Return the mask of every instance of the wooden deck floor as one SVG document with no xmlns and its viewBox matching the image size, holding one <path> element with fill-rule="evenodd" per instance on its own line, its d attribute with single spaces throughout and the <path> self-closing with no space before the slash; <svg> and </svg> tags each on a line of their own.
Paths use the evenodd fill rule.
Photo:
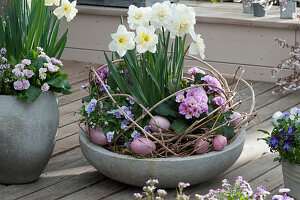
<svg viewBox="0 0 300 200">
<path fill-rule="evenodd" d="M 0 200 L 10 200 L 14 199 L 29 200 L 33 200 L 37 199 L 42 200 L 66 199 L 90 200 L 99 199 L 112 200 L 133 199 L 133 192 L 142 192 L 142 189 L 133 187 L 112 181 L 96 171 L 84 158 L 81 152 L 78 141 L 78 133 L 79 129 L 76 122 L 78 116 L 72 116 L 73 112 L 78 110 L 81 106 L 81 98 L 87 93 L 80 88 L 87 80 L 87 71 L 84 63 L 72 62 L 65 62 L 64 72 L 69 74 L 69 78 L 72 85 L 73 94 L 66 96 L 59 96 L 60 118 L 59 132 L 53 155 L 45 171 L 39 181 L 31 184 L 6 186 L 0 184 Z M 270 153 L 266 144 L 262 141 L 257 141 L 257 138 L 264 136 L 256 130 L 260 128 L 271 130 L 270 117 L 276 110 L 286 111 L 295 106 L 300 107 L 300 91 L 276 96 L 271 94 L 272 89 L 276 86 L 272 83 L 256 82 L 252 82 L 256 97 L 256 108 L 259 113 L 259 121 L 250 124 L 247 129 L 247 136 L 245 146 L 242 154 L 236 163 L 220 177 L 213 180 L 205 184 L 196 185 L 186 189 L 186 193 L 193 197 L 195 193 L 202 194 L 206 193 L 211 188 L 219 188 L 222 179 L 226 178 L 232 181 L 238 176 L 242 176 L 249 181 L 253 188 L 260 185 L 264 185 L 267 189 L 273 193 L 283 186 L 283 182 L 281 170 L 281 166 L 277 163 L 272 162 L 275 155 Z M 242 108 L 245 109 L 249 104 L 249 92 L 244 86 L 239 87 L 240 95 L 244 100 Z M 175 199 L 176 189 L 168 190 L 168 199 Z"/>
</svg>

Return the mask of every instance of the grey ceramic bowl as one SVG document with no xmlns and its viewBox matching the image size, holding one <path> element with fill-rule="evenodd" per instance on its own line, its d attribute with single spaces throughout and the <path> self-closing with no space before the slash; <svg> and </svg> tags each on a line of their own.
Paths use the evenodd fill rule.
<svg viewBox="0 0 300 200">
<path fill-rule="evenodd" d="M 96 169 L 104 175 L 116 181 L 135 186 L 142 187 L 149 178 L 159 179 L 159 183 L 158 187 L 163 188 L 175 188 L 181 181 L 189 183 L 192 185 L 202 183 L 214 178 L 223 173 L 234 164 L 242 152 L 245 140 L 246 132 L 243 130 L 233 142 L 221 151 L 215 151 L 204 154 L 178 158 L 162 158 L 140 159 L 125 155 L 114 153 L 94 144 L 88 140 L 84 133 L 80 131 L 80 146 L 85 157 Z"/>
</svg>

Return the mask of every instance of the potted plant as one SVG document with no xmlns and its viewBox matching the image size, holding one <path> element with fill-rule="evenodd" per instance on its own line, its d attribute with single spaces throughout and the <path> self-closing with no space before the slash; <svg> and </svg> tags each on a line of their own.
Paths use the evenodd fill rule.
<svg viewBox="0 0 300 200">
<path fill-rule="evenodd" d="M 252 1 L 250 0 L 242 0 L 243 10 L 243 12 L 249 14 L 253 14 L 253 8 Z"/>
<path fill-rule="evenodd" d="M 283 19 L 293 19 L 296 12 L 297 5 L 297 1 L 289 0 L 281 0 L 280 3 L 280 18 Z"/>
<path fill-rule="evenodd" d="M 300 70 L 299 66 L 300 58 L 300 46 L 298 42 L 297 41 L 295 45 L 289 45 L 286 40 L 285 40 L 277 38 L 275 40 L 281 48 L 290 48 L 291 52 L 288 54 L 291 56 L 285 59 L 279 64 L 274 68 L 271 70 L 272 78 L 276 78 L 277 76 L 276 85 L 278 86 L 276 90 L 272 91 L 273 94 L 284 93 L 297 90 L 300 89 Z M 292 74 L 286 77 L 278 77 L 278 74 L 283 69 L 288 69 L 293 70 Z"/>
<path fill-rule="evenodd" d="M 266 16 L 267 12 L 267 10 L 269 10 L 272 6 L 274 2 L 273 0 L 253 0 L 252 2 L 253 8 L 253 12 L 254 16 L 258 17 L 262 17 Z"/>
<path fill-rule="evenodd" d="M 69 22 L 76 14 L 75 2 L 71 4 L 66 0 L 62 1 L 61 5 L 52 12 L 50 7 L 54 4 L 59 5 L 59 1 L 30 0 L 32 2 L 25 0 L 11 0 L 9 5 L 5 4 L 5 16 L 0 18 L 0 102 L 1 106 L 0 111 L 0 152 L 0 183 L 9 184 L 16 184 L 32 182 L 39 178 L 50 158 L 54 147 L 56 134 L 58 129 L 59 115 L 56 93 L 70 94 L 70 84 L 67 79 L 67 75 L 61 73 L 62 63 L 59 59 L 66 43 L 67 35 L 67 30 L 59 40 L 58 35 L 59 26 L 65 14 Z"/>
<path fill-rule="evenodd" d="M 290 195 L 296 198 L 300 197 L 299 187 L 300 189 L 300 181 L 299 177 L 300 171 L 300 109 L 295 107 L 290 110 L 290 113 L 281 113 L 280 111 L 276 112 L 273 116 L 274 122 L 272 123 L 274 127 L 271 133 L 267 131 L 263 130 L 258 130 L 267 134 L 269 137 L 263 138 L 270 147 L 271 152 L 279 152 L 279 157 L 274 158 L 274 161 L 278 161 L 282 163 L 282 169 L 284 180 L 285 186 L 291 189 Z"/>
<path fill-rule="evenodd" d="M 233 100 L 236 94 L 235 87 L 230 89 L 224 77 L 231 77 L 227 75 L 222 75 L 210 65 L 202 60 L 186 53 L 198 54 L 204 59 L 205 45 L 201 35 L 194 32 L 194 26 L 196 22 L 194 9 L 181 4 L 172 4 L 166 2 L 154 4 L 151 8 L 130 6 L 127 19 L 130 29 L 135 31 L 127 31 L 122 19 L 117 32 L 111 35 L 113 40 L 109 45 L 109 49 L 115 53 L 111 60 L 105 53 L 107 64 L 97 69 L 90 68 L 90 81 L 86 89 L 90 94 L 82 100 L 86 103 L 78 113 L 84 117 L 80 123 L 84 125 L 80 134 L 80 142 L 83 153 L 87 160 L 99 171 L 112 179 L 138 186 L 142 186 L 148 177 L 160 177 L 160 185 L 164 187 L 175 187 L 180 180 L 188 181 L 192 184 L 206 181 L 228 169 L 238 158 L 242 150 L 245 138 L 244 128 L 248 121 L 252 118 L 254 103 L 253 99 L 249 113 L 238 113 L 233 110 L 240 103 Z M 188 71 L 189 77 L 183 77 L 184 62 L 185 56 L 198 61 L 203 67 L 193 67 Z M 242 78 L 230 76 L 236 81 L 245 83 L 250 89 L 254 98 L 253 89 Z M 193 40 L 192 44 L 185 46 L 186 39 L 191 36 Z M 170 48 L 172 54 L 167 54 Z"/>
</svg>

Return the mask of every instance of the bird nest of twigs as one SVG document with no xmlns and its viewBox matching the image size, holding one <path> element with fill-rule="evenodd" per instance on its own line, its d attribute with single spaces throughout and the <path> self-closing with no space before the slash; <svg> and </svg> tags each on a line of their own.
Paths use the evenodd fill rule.
<svg viewBox="0 0 300 200">
<path fill-rule="evenodd" d="M 255 118 L 256 114 L 254 113 L 255 97 L 253 89 L 245 80 L 241 78 L 244 71 L 243 67 L 239 67 L 234 75 L 222 74 L 219 72 L 209 64 L 199 58 L 189 55 L 185 55 L 194 61 L 198 61 L 201 66 L 196 67 L 202 70 L 214 77 L 221 83 L 222 88 L 217 88 L 222 92 L 226 99 L 226 103 L 210 112 L 207 116 L 194 121 L 185 131 L 183 134 L 179 135 L 174 132 L 174 130 L 160 128 L 152 113 L 155 109 L 157 107 L 166 101 L 174 97 L 178 94 L 193 88 L 204 88 L 209 86 L 216 87 L 215 85 L 207 84 L 196 84 L 190 87 L 185 88 L 163 99 L 150 108 L 146 108 L 132 96 L 125 94 L 111 94 L 97 73 L 95 68 L 89 66 L 89 75 L 90 83 L 95 82 L 96 78 L 103 86 L 106 94 L 98 99 L 98 103 L 109 98 L 123 114 L 126 117 L 130 120 L 130 124 L 127 126 L 129 131 L 132 128 L 140 130 L 143 137 L 147 138 L 154 142 L 156 146 L 156 150 L 146 157 L 164 158 L 169 157 L 181 157 L 194 155 L 198 148 L 194 148 L 195 141 L 201 139 L 210 143 L 208 152 L 212 150 L 212 140 L 216 135 L 215 131 L 220 128 L 228 125 L 237 119 L 231 119 L 222 124 L 214 124 L 211 129 L 204 126 L 211 121 L 217 119 L 220 115 L 217 113 L 221 113 L 222 106 L 227 106 L 228 109 L 235 110 L 242 102 L 237 91 L 236 92 L 238 84 L 245 84 L 251 92 L 251 105 L 248 112 L 244 112 L 240 113 L 239 119 L 243 119 L 234 128 L 234 135 L 227 140 L 229 145 L 247 125 L 252 120 Z M 141 107 L 144 112 L 135 120 L 131 119 L 118 103 L 115 99 L 117 97 L 124 97 L 132 99 L 135 103 Z M 120 136 L 125 133 L 117 133 L 117 136 L 107 145 L 102 147 L 114 152 L 138 157 L 142 157 L 134 153 L 129 148 L 124 145 L 124 141 L 121 141 Z M 144 117 L 152 118 L 159 130 L 151 133 L 147 132 L 139 123 Z M 82 123 L 78 123 L 81 129 L 90 139 L 90 128 L 83 128 Z M 119 64 L 123 62 L 123 60 L 114 60 L 113 64 Z M 188 81 L 193 79 L 187 77 L 182 77 L 182 79 Z M 105 64 L 98 69 L 103 69 L 109 65 Z M 230 88 L 227 80 L 231 80 L 232 82 Z"/>
</svg>

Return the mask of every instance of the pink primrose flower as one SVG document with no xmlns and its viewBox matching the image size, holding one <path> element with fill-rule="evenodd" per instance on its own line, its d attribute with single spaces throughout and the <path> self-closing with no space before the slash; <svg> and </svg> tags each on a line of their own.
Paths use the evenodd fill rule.
<svg viewBox="0 0 300 200">
<path fill-rule="evenodd" d="M 208 86 L 208 93 L 210 94 L 214 92 L 216 92 L 220 94 L 223 93 L 217 88 L 222 88 L 221 84 L 220 83 L 216 78 L 209 75 L 207 75 L 200 80 L 202 80 L 207 84 L 209 84 L 214 85 L 214 86 Z M 217 87 L 213 87 L 215 86 L 216 86 Z"/>
</svg>

